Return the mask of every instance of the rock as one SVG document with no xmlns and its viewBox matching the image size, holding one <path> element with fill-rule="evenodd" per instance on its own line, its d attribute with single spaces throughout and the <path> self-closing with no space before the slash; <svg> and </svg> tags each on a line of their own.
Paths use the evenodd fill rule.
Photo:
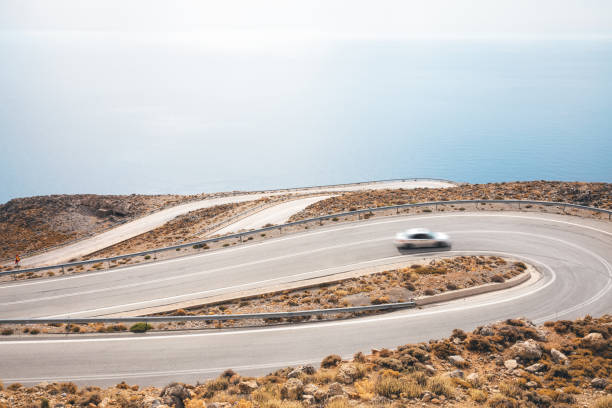
<svg viewBox="0 0 612 408">
<path fill-rule="evenodd" d="M 452 371 L 448 374 L 449 377 L 454 378 L 463 378 L 464 376 L 464 372 L 461 370 L 457 369 Z"/>
<path fill-rule="evenodd" d="M 343 395 L 345 392 L 342 386 L 342 385 L 337 382 L 331 383 L 328 389 L 328 396 L 341 395 Z"/>
<path fill-rule="evenodd" d="M 142 408 L 157 408 L 161 405 L 161 401 L 159 399 L 149 396 L 148 396 L 143 399 L 142 403 Z"/>
<path fill-rule="evenodd" d="M 315 398 L 313 395 L 307 394 L 305 395 L 303 395 L 302 398 L 303 402 L 309 405 L 311 405 L 315 403 Z"/>
<path fill-rule="evenodd" d="M 583 341 L 587 342 L 591 342 L 603 340 L 603 337 L 601 333 L 596 332 L 592 332 L 585 336 L 584 335 Z"/>
<path fill-rule="evenodd" d="M 316 385 L 312 384 L 308 384 L 304 386 L 303 390 L 303 394 L 312 395 L 314 396 L 315 394 L 319 389 Z"/>
<path fill-rule="evenodd" d="M 529 366 L 525 368 L 525 372 L 526 371 L 533 374 L 534 373 L 536 373 L 541 371 L 546 367 L 542 364 L 540 363 L 536 363 L 534 364 Z"/>
<path fill-rule="evenodd" d="M 568 365 L 569 363 L 567 356 L 561 352 L 553 348 L 551 350 L 551 356 L 554 362 L 558 363 L 559 364 L 563 364 Z"/>
<path fill-rule="evenodd" d="M 292 399 L 296 400 L 300 398 L 303 392 L 303 384 L 301 380 L 294 378 L 290 378 L 286 382 L 281 389 L 281 395 L 283 398 Z"/>
<path fill-rule="evenodd" d="M 177 408 L 184 408 L 184 400 L 191 397 L 190 396 L 189 390 L 182 385 L 177 383 L 171 383 L 162 390 L 161 397 L 163 403 L 169 406 L 173 405 Z"/>
<path fill-rule="evenodd" d="M 514 359 L 510 359 L 505 361 L 504 362 L 504 366 L 509 370 L 513 370 L 517 368 L 518 366 L 518 362 Z"/>
<path fill-rule="evenodd" d="M 593 388 L 598 388 L 602 389 L 606 387 L 608 384 L 608 380 L 604 378 L 593 378 L 595 379 L 591 380 L 591 386 L 595 387 Z"/>
<path fill-rule="evenodd" d="M 327 394 L 326 391 L 319 389 L 312 395 L 314 396 L 316 401 L 322 401 L 326 398 Z"/>
<path fill-rule="evenodd" d="M 547 340 L 547 334 L 544 330 L 540 329 L 536 329 L 536 339 L 543 342 Z"/>
<path fill-rule="evenodd" d="M 482 335 L 483 336 L 491 336 L 495 333 L 491 325 L 485 325 L 478 330 L 478 334 Z"/>
<path fill-rule="evenodd" d="M 426 402 L 428 402 L 432 400 L 433 396 L 431 393 L 427 392 L 425 392 L 421 399 L 421 401 Z"/>
<path fill-rule="evenodd" d="M 510 349 L 513 357 L 519 357 L 525 360 L 538 360 L 542 357 L 542 352 L 539 346 L 534 340 L 530 339 L 525 341 L 515 343 Z"/>
<path fill-rule="evenodd" d="M 249 380 L 251 381 L 241 381 L 238 385 L 239 389 L 242 394 L 249 394 L 257 390 L 258 386 L 257 382 L 253 380 Z"/>
<path fill-rule="evenodd" d="M 480 378 L 478 374 L 479 373 L 473 373 L 469 374 L 466 378 L 467 381 L 474 386 L 477 386 L 480 382 Z"/>
<path fill-rule="evenodd" d="M 464 367 L 468 365 L 467 361 L 461 356 L 457 355 L 452 355 L 448 357 L 448 359 L 451 363 L 452 364 L 457 367 Z"/>
<path fill-rule="evenodd" d="M 501 367 L 502 366 L 504 365 L 504 359 L 500 356 L 495 356 L 493 360 L 496 365 Z"/>
<path fill-rule="evenodd" d="M 424 367 L 428 374 L 432 375 L 435 374 L 436 370 L 432 365 L 425 365 Z"/>
<path fill-rule="evenodd" d="M 357 370 L 355 366 L 351 364 L 344 364 L 339 367 L 338 373 L 336 377 L 337 381 L 346 384 L 352 384 L 357 376 L 358 374 Z"/>
<path fill-rule="evenodd" d="M 538 386 L 538 384 L 534 381 L 528 381 L 525 385 L 529 388 L 537 388 Z"/>
<path fill-rule="evenodd" d="M 289 378 L 296 378 L 302 375 L 302 370 L 298 368 L 297 368 L 293 370 L 287 375 L 288 377 Z"/>
</svg>

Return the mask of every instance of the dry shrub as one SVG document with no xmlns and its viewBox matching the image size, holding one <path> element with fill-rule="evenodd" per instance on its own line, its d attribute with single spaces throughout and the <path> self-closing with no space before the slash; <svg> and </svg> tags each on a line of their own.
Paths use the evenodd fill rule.
<svg viewBox="0 0 612 408">
<path fill-rule="evenodd" d="M 440 341 L 433 344 L 431 348 L 434 355 L 441 359 L 446 359 L 450 356 L 460 354 L 456 347 L 451 343 L 447 341 Z"/>
<path fill-rule="evenodd" d="M 199 399 L 195 398 L 197 399 L 189 399 L 185 401 L 185 408 L 206 408 L 206 404 L 205 400 Z"/>
<path fill-rule="evenodd" d="M 376 358 L 375 363 L 379 366 L 383 368 L 387 368 L 398 372 L 403 370 L 403 363 L 399 359 L 391 358 Z"/>
<path fill-rule="evenodd" d="M 297 401 L 288 401 L 284 400 L 274 399 L 275 400 L 270 400 L 263 402 L 260 404 L 260 408 L 303 408 L 303 404 Z"/>
<path fill-rule="evenodd" d="M 327 408 L 348 408 L 351 406 L 347 398 L 336 398 L 329 402 L 324 406 Z"/>
<path fill-rule="evenodd" d="M 82 407 L 86 407 L 90 404 L 98 405 L 102 400 L 101 395 L 97 392 L 87 392 L 78 400 L 78 404 Z"/>
<path fill-rule="evenodd" d="M 522 392 L 520 386 L 514 381 L 506 381 L 499 384 L 499 388 L 501 393 L 506 396 L 515 398 L 520 396 Z"/>
<path fill-rule="evenodd" d="M 220 377 L 206 382 L 205 387 L 204 398 L 209 398 L 216 394 L 215 393 L 219 391 L 226 390 L 229 386 L 229 380 L 225 377 Z"/>
<path fill-rule="evenodd" d="M 319 384 L 325 384 L 329 383 L 334 382 L 337 375 L 337 370 L 335 369 L 321 369 L 316 372 L 313 376 L 313 382 Z"/>
<path fill-rule="evenodd" d="M 322 368 L 328 368 L 337 366 L 342 360 L 340 356 L 336 355 L 329 355 L 322 360 L 321 365 Z"/>
<path fill-rule="evenodd" d="M 486 401 L 488 396 L 486 392 L 482 390 L 476 389 L 471 389 L 468 391 L 472 400 L 476 402 L 481 403 Z"/>
<path fill-rule="evenodd" d="M 424 387 L 427 383 L 428 377 L 424 372 L 420 371 L 416 371 L 414 372 L 409 374 L 408 377 L 409 380 L 414 382 Z"/>
<path fill-rule="evenodd" d="M 593 402 L 592 408 L 612 408 L 612 395 L 607 395 L 603 397 L 598 399 Z"/>
<path fill-rule="evenodd" d="M 436 376 L 428 379 L 427 384 L 427 388 L 433 393 L 437 395 L 443 395 L 448 398 L 454 397 L 454 389 L 452 380 L 450 378 L 441 376 Z"/>
<path fill-rule="evenodd" d="M 488 405 L 491 408 L 518 408 L 519 406 L 518 402 L 514 399 L 509 397 L 504 396 L 500 394 L 496 394 L 489 400 Z"/>
<path fill-rule="evenodd" d="M 374 396 L 375 390 L 375 383 L 369 379 L 364 379 L 359 381 L 355 382 L 354 386 L 357 393 L 362 400 L 367 401 L 371 400 Z"/>
<path fill-rule="evenodd" d="M 423 387 L 416 383 L 411 381 L 408 381 L 404 378 L 397 378 L 390 376 L 380 376 L 375 385 L 375 391 L 377 394 L 387 398 L 396 398 L 401 396 L 402 394 L 410 398 L 416 398 L 421 396 L 423 392 Z"/>
<path fill-rule="evenodd" d="M 281 391 L 281 385 L 277 384 L 267 384 L 255 390 L 251 395 L 251 397 L 256 403 L 262 404 L 267 401 L 276 400 L 280 399 Z"/>
</svg>

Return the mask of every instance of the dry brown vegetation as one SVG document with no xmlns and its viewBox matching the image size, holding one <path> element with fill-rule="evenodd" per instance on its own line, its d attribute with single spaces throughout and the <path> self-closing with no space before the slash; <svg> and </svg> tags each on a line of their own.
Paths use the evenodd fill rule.
<svg viewBox="0 0 612 408">
<path fill-rule="evenodd" d="M 81 195 L 58 195 L 42 196 L 14 199 L 0 206 L 0 259 L 13 258 L 17 253 L 24 254 L 58 245 L 99 232 L 123 222 L 131 220 L 158 210 L 192 200 L 205 198 L 205 195 L 190 196 L 174 195 L 102 195 L 85 194 Z"/>
<path fill-rule="evenodd" d="M 456 329 L 448 339 L 399 346 L 395 349 L 372 350 L 372 354 L 357 353 L 348 362 L 335 355 L 327 356 L 318 367 L 311 365 L 281 369 L 260 378 L 246 377 L 228 369 L 217 378 L 193 385 L 171 383 L 163 389 L 152 387 L 142 389 L 124 383 L 105 389 L 94 387 L 77 388 L 73 383 L 43 383 L 33 387 L 13 384 L 0 388 L 0 408 L 61 406 L 67 407 L 147 408 L 151 407 L 220 408 L 326 407 L 337 408 L 360 407 L 383 407 L 396 408 L 408 406 L 431 407 L 439 406 L 454 407 L 585 407 L 608 408 L 612 402 L 612 315 L 599 318 L 586 317 L 580 320 L 549 322 L 538 328 L 526 319 L 512 319 L 481 327 L 469 333 Z"/>
<path fill-rule="evenodd" d="M 197 210 L 179 216 L 159 227 L 90 255 L 89 258 L 102 258 L 131 253 L 178 244 L 201 239 L 203 233 L 207 232 L 209 228 L 239 213 L 254 207 L 272 201 L 268 198 L 238 203 L 230 203 Z"/>
<path fill-rule="evenodd" d="M 301 212 L 291 217 L 292 221 L 362 209 L 423 202 L 477 199 L 501 199 L 534 200 L 571 203 L 607 209 L 612 209 L 612 184 L 608 183 L 565 182 L 543 181 L 531 181 L 529 182 L 517 182 L 461 185 L 456 187 L 432 189 L 428 188 L 366 191 L 351 192 L 315 203 L 311 205 Z"/>
</svg>

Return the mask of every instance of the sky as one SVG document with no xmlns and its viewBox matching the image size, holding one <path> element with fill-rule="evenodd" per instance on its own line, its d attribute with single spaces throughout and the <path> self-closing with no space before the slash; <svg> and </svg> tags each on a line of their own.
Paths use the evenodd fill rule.
<svg viewBox="0 0 612 408">
<path fill-rule="evenodd" d="M 302 1 L 281 0 L 199 1 L 119 0 L 0 0 L 0 147 L 4 154 L 0 166 L 0 203 L 16 197 L 57 193 L 136 193 L 217 191 L 235 188 L 276 187 L 351 181 L 362 178 L 395 176 L 388 167 L 372 173 L 362 169 L 336 177 L 335 168 L 317 165 L 309 171 L 311 157 L 323 157 L 330 163 L 348 160 L 321 149 L 335 133 L 346 138 L 363 131 L 353 124 L 362 116 L 379 115 L 388 101 L 383 98 L 404 98 L 406 94 L 393 93 L 393 80 L 404 81 L 401 72 L 393 71 L 387 82 L 383 76 L 396 65 L 418 57 L 431 62 L 434 74 L 441 63 L 436 53 L 397 56 L 393 51 L 383 56 L 378 48 L 354 51 L 345 58 L 337 42 L 387 43 L 410 40 L 437 40 L 452 41 L 489 40 L 514 42 L 612 40 L 612 0 L 482 0 L 370 1 L 348 0 Z M 601 99 L 596 87 L 608 66 L 589 62 L 589 96 L 582 104 Z M 599 122 L 600 103 L 573 125 Z M 450 61 L 457 64 L 456 79 L 464 75 L 464 65 L 478 57 L 461 57 Z M 354 99 L 354 95 L 377 95 L 381 96 L 371 105 Z M 360 141 L 358 155 L 368 153 L 367 141 Z M 424 94 L 431 91 L 410 83 L 405 90 L 417 89 Z M 399 127 L 408 127 L 400 111 L 396 119 Z M 268 178 L 273 163 L 284 168 Z M 417 94 L 407 105 L 422 106 Z M 589 59 L 602 53 L 589 47 Z M 371 82 L 350 83 L 346 76 Z M 198 178 L 185 176 L 197 168 Z M 249 177 L 263 180 L 260 184 L 248 182 Z M 296 169 L 294 179 L 287 174 L 292 167 Z M 497 56 L 499 64 L 509 56 Z M 566 80 L 564 87 L 576 86 Z M 362 64 L 356 72 L 353 63 Z"/>
</svg>

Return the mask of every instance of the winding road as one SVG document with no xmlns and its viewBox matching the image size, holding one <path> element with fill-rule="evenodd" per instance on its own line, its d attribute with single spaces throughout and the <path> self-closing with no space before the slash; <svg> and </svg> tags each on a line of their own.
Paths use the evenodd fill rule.
<svg viewBox="0 0 612 408">
<path fill-rule="evenodd" d="M 390 241 L 394 233 L 405 228 L 424 226 L 449 233 L 453 239 L 453 248 L 442 255 L 471 254 L 491 254 L 512 256 L 529 262 L 539 270 L 541 277 L 510 289 L 416 309 L 404 310 L 382 315 L 339 321 L 247 329 L 232 329 L 188 332 L 33 338 L 8 338 L 0 340 L 0 372 L 5 383 L 18 382 L 25 384 L 69 380 L 81 383 L 107 385 L 125 380 L 130 383 L 162 385 L 171 381 L 195 382 L 218 375 L 224 369 L 231 368 L 246 375 L 264 374 L 280 367 L 318 361 L 332 353 L 350 356 L 355 352 L 449 336 L 453 328 L 468 330 L 491 321 L 523 315 L 539 323 L 556 318 L 570 319 L 588 314 L 599 315 L 612 312 L 612 223 L 552 214 L 500 212 L 476 213 L 399 216 L 335 225 L 251 244 L 149 264 L 70 276 L 0 285 L 0 309 L 3 317 L 99 316 L 211 296 L 332 274 L 375 264 L 410 261 L 424 255 L 422 250 L 399 252 Z"/>
<path fill-rule="evenodd" d="M 443 188 L 456 186 L 456 183 L 448 181 L 424 179 L 407 179 L 401 180 L 379 181 L 339 185 L 279 190 L 212 198 L 182 204 L 158 211 L 88 238 L 25 258 L 21 260 L 21 267 L 29 267 L 67 262 L 71 259 L 87 255 L 149 231 L 161 226 L 176 217 L 196 210 L 231 203 L 238 203 L 255 200 L 266 197 L 271 197 L 288 194 L 304 194 L 329 193 L 347 191 L 372 190 L 384 189 Z M 258 213 L 254 217 L 240 221 L 240 225 L 229 225 L 223 229 L 234 230 L 259 224 L 261 217 Z M 289 208 L 300 210 L 317 200 L 310 197 L 300 200 L 293 201 Z M 286 218 L 280 212 L 276 211 L 273 216 L 268 213 L 268 218 L 275 223 L 280 223 L 279 218 Z M 330 196 L 322 196 L 318 200 L 324 199 Z M 287 219 L 293 213 L 287 213 Z M 301 207 L 300 203 L 308 203 Z"/>
</svg>

